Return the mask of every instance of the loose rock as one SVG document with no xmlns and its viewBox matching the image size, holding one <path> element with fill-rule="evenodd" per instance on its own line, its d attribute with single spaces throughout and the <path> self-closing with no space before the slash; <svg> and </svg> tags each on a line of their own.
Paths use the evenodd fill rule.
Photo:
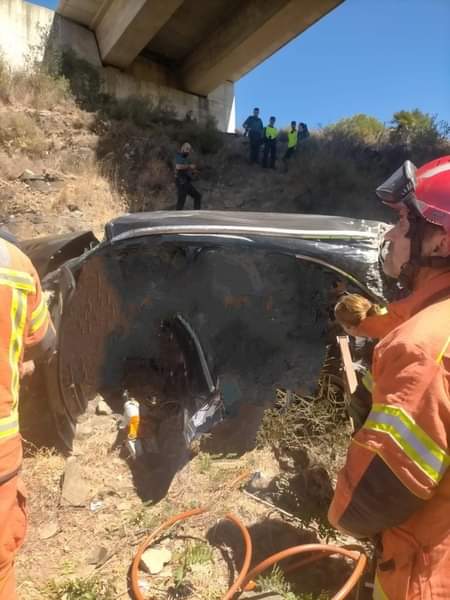
<svg viewBox="0 0 450 600">
<path fill-rule="evenodd" d="M 38 533 L 41 540 L 45 540 L 49 539 L 59 533 L 60 529 L 59 525 L 57 521 L 51 521 L 44 524 L 39 527 Z"/>
<path fill-rule="evenodd" d="M 108 557 L 108 549 L 102 546 L 95 546 L 92 550 L 87 559 L 87 563 L 90 565 L 99 565 L 104 563 Z"/>
<path fill-rule="evenodd" d="M 66 462 L 61 499 L 61 504 L 80 507 L 86 506 L 89 500 L 92 495 L 90 487 L 87 481 L 82 476 L 80 467 L 75 457 L 70 457 Z"/>
<path fill-rule="evenodd" d="M 172 554 L 170 550 L 163 548 L 159 549 L 155 548 L 151 548 L 144 553 L 141 558 L 140 565 L 141 569 L 153 575 L 160 573 L 163 569 L 164 565 L 170 561 L 172 557 Z"/>
<path fill-rule="evenodd" d="M 99 415 L 111 415 L 113 411 L 112 410 L 108 404 L 100 397 L 96 407 L 96 414 Z"/>
</svg>

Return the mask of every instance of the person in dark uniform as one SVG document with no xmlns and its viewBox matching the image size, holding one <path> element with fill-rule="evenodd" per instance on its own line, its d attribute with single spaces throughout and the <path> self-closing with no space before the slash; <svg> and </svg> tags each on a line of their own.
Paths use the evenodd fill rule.
<svg viewBox="0 0 450 600">
<path fill-rule="evenodd" d="M 259 108 L 254 108 L 253 114 L 248 117 L 243 124 L 243 126 L 245 133 L 244 135 L 248 135 L 250 144 L 250 153 L 249 157 L 250 163 L 259 163 L 259 156 L 260 148 L 263 138 L 264 129 L 262 120 L 259 116 Z"/>
<path fill-rule="evenodd" d="M 193 197 L 194 203 L 194 209 L 196 210 L 201 209 L 201 202 L 202 196 L 200 192 L 193 186 L 192 181 L 193 174 L 196 169 L 196 165 L 191 162 L 190 155 L 192 151 L 191 145 L 187 142 L 182 144 L 179 152 L 177 152 L 175 160 L 175 177 L 177 192 L 177 201 L 176 210 L 183 210 L 187 196 Z"/>
</svg>

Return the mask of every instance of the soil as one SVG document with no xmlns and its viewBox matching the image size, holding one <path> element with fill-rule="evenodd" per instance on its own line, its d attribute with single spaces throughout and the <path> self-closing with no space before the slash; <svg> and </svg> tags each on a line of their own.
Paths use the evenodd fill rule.
<svg viewBox="0 0 450 600">
<path fill-rule="evenodd" d="M 248 450 L 240 455 L 219 456 L 203 452 L 192 454 L 173 479 L 164 499 L 155 504 L 144 504 L 138 492 L 152 484 L 153 471 L 150 456 L 143 464 L 136 464 L 126 453 L 117 427 L 119 414 L 100 416 L 94 411 L 98 399 L 90 403 L 88 410 L 80 419 L 72 459 L 77 465 L 77 490 L 86 492 L 81 501 L 79 493 L 71 500 L 80 505 L 72 506 L 66 497 L 62 497 L 62 480 L 68 465 L 63 457 L 54 452 L 27 447 L 23 474 L 29 493 L 30 527 L 25 545 L 18 556 L 17 565 L 19 596 L 22 600 L 42 600 L 49 597 L 45 587 L 49 581 L 96 577 L 113 582 L 118 597 L 130 597 L 127 573 L 138 544 L 146 535 L 168 517 L 196 506 L 207 507 L 211 512 L 186 522 L 175 529 L 160 543 L 172 552 L 173 558 L 160 575 L 150 576 L 142 572 L 140 578 L 143 589 L 156 593 L 155 598 L 167 598 L 167 589 L 174 585 L 174 575 L 186 545 L 203 542 L 212 546 L 211 558 L 205 564 L 192 566 L 186 576 L 194 590 L 188 598 L 216 599 L 224 593 L 242 563 L 242 541 L 232 525 L 222 519 L 231 511 L 248 526 L 254 545 L 253 565 L 276 551 L 293 545 L 324 541 L 316 522 L 303 523 L 300 518 L 291 518 L 258 500 L 258 496 L 268 498 L 261 489 L 249 496 L 244 488 L 254 473 L 263 473 L 268 489 L 282 474 L 278 462 L 269 449 Z M 322 590 L 324 569 L 327 575 L 327 589 L 336 589 L 348 572 L 348 565 L 330 559 L 320 567 L 303 570 L 301 576 L 292 576 L 289 580 L 297 593 L 318 593 Z"/>
</svg>

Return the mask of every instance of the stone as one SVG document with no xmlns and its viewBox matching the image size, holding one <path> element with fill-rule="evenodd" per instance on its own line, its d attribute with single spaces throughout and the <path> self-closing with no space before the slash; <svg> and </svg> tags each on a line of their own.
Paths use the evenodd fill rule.
<svg viewBox="0 0 450 600">
<path fill-rule="evenodd" d="M 113 412 L 109 405 L 100 397 L 97 404 L 96 409 L 96 414 L 98 415 L 102 415 L 106 416 L 107 415 L 111 415 Z"/>
<path fill-rule="evenodd" d="M 151 548 L 144 552 L 141 558 L 140 565 L 141 569 L 153 575 L 160 573 L 163 569 L 166 563 L 170 562 L 172 555 L 171 551 L 167 549 L 163 548 Z"/>
<path fill-rule="evenodd" d="M 39 537 L 41 540 L 45 540 L 49 539 L 57 534 L 60 530 L 59 523 L 56 521 L 51 521 L 44 524 L 39 527 L 38 532 Z"/>
<path fill-rule="evenodd" d="M 270 487 L 274 478 L 274 475 L 260 471 L 255 473 L 246 487 L 247 490 L 251 492 L 257 491 L 268 490 Z"/>
<path fill-rule="evenodd" d="M 18 178 L 19 180 L 23 181 L 27 181 L 35 179 L 36 177 L 35 173 L 29 169 L 25 169 L 22 173 Z"/>
<path fill-rule="evenodd" d="M 87 559 L 87 563 L 90 565 L 100 565 L 104 563 L 108 557 L 109 554 L 107 548 L 100 546 L 95 546 L 91 551 Z"/>
<path fill-rule="evenodd" d="M 64 475 L 61 498 L 61 504 L 78 507 L 82 507 L 86 506 L 92 494 L 89 484 L 82 476 L 81 469 L 75 457 L 71 457 L 67 459 Z"/>
</svg>

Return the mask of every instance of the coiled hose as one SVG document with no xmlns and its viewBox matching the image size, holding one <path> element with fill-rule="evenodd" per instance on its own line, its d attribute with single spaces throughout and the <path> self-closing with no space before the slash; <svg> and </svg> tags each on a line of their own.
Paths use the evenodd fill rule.
<svg viewBox="0 0 450 600">
<path fill-rule="evenodd" d="M 235 581 L 221 600 L 231 600 L 238 591 L 255 587 L 253 579 L 273 565 L 287 558 L 306 553 L 320 553 L 315 556 L 309 556 L 287 567 L 286 572 L 292 571 L 331 555 L 340 555 L 353 560 L 356 564 L 355 569 L 340 590 L 333 596 L 332 600 L 344 600 L 356 585 L 364 572 L 367 562 L 367 558 L 363 552 L 347 549 L 332 545 L 312 544 L 291 547 L 280 552 L 273 554 L 257 565 L 249 572 L 252 555 L 252 543 L 250 535 L 247 529 L 237 517 L 232 514 L 228 514 L 224 517 L 234 523 L 240 531 L 243 539 L 245 549 L 243 565 Z M 141 592 L 138 581 L 139 565 L 142 555 L 160 536 L 164 532 L 176 523 L 208 512 L 205 508 L 197 508 L 176 515 L 168 519 L 156 529 L 140 544 L 134 557 L 131 569 L 131 587 L 135 600 L 146 600 Z"/>
</svg>

